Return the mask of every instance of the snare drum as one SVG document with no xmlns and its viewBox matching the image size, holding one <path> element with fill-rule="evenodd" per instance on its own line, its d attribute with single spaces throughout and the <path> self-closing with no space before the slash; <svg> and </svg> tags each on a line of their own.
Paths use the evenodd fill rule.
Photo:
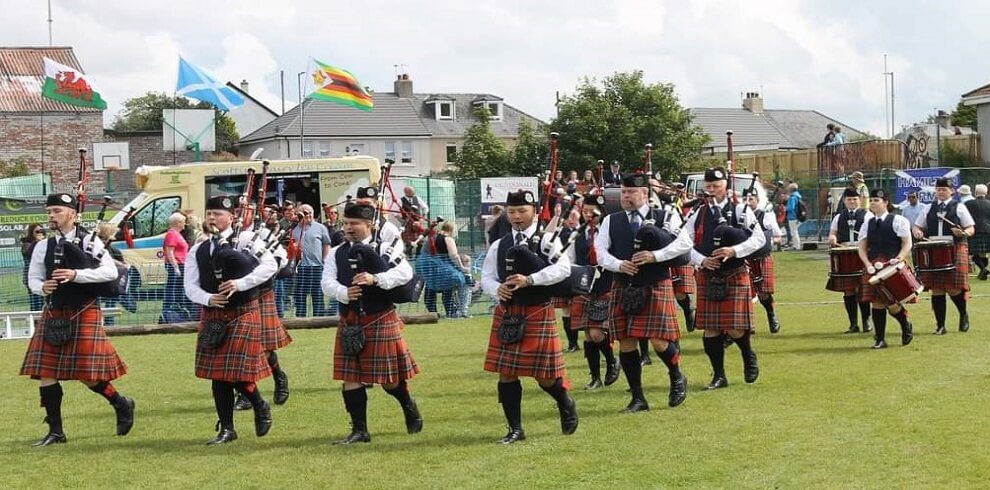
<svg viewBox="0 0 990 490">
<path fill-rule="evenodd" d="M 858 247 L 836 247 L 829 250 L 830 260 L 830 277 L 858 277 L 863 275 L 864 271 L 864 266 L 858 254 Z"/>
<path fill-rule="evenodd" d="M 914 243 L 912 250 L 912 260 L 918 272 L 937 272 L 955 270 L 955 247 L 953 242 L 949 241 L 935 240 Z"/>
<path fill-rule="evenodd" d="M 897 303 L 903 304 L 911 302 L 917 298 L 923 290 L 923 286 L 908 267 L 902 261 L 894 266 L 887 266 L 877 272 L 869 281 L 870 285 L 875 286 L 877 293 L 890 304 Z"/>
</svg>

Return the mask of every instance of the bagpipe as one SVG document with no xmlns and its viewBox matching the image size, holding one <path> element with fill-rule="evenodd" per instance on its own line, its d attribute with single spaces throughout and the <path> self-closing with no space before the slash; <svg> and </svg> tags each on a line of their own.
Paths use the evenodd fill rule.
<svg viewBox="0 0 990 490">
<path fill-rule="evenodd" d="M 677 237 L 678 232 L 672 229 L 670 221 L 670 213 L 674 212 L 671 206 L 664 210 L 665 205 L 673 202 L 672 188 L 663 184 L 658 177 L 655 183 L 649 180 L 654 177 L 652 162 L 653 145 L 649 143 L 645 145 L 645 171 L 648 181 L 648 199 L 651 210 L 649 216 L 643 217 L 643 223 L 634 236 L 634 252 L 643 251 L 655 251 L 663 249 L 672 243 Z M 639 267 L 641 273 L 631 279 L 633 283 L 639 285 L 653 285 L 651 284 L 637 284 L 645 280 L 653 284 L 658 280 L 664 268 L 683 266 L 688 264 L 691 256 L 687 253 L 665 262 L 645 264 Z M 656 220 L 660 211 L 664 214 L 663 222 L 658 224 Z"/>
<path fill-rule="evenodd" d="M 734 246 L 744 242 L 751 236 L 753 230 L 742 223 L 743 216 L 737 216 L 737 208 L 739 204 L 739 197 L 734 190 L 734 176 L 735 170 L 734 165 L 732 137 L 733 131 L 727 130 L 727 152 L 726 173 L 728 202 L 727 207 L 719 210 L 719 221 L 713 232 L 714 247 L 717 248 Z M 709 205 L 715 208 L 714 196 L 709 196 Z"/>
<path fill-rule="evenodd" d="M 240 279 L 250 274 L 260 263 L 260 258 L 246 247 L 242 249 L 239 245 L 239 236 L 248 214 L 248 208 L 254 193 L 255 173 L 254 169 L 248 169 L 248 176 L 245 194 L 239 199 L 231 228 L 231 234 L 229 239 L 223 237 L 219 231 L 214 225 L 213 234 L 213 250 L 212 261 L 214 265 L 214 278 L 218 284 L 225 281 Z M 231 298 L 239 293 L 232 290 L 227 297 Z"/>
<path fill-rule="evenodd" d="M 757 225 L 763 233 L 765 237 L 765 244 L 757 251 L 746 258 L 750 259 L 760 259 L 771 254 L 773 246 L 773 234 L 772 230 L 764 225 L 763 218 L 765 211 L 760 210 L 753 212 L 757 219 Z M 743 192 L 743 196 L 757 196 L 756 181 L 759 176 L 758 172 L 754 172 L 752 180 L 749 187 Z"/>
<path fill-rule="evenodd" d="M 354 275 L 361 273 L 376 274 L 385 272 L 399 265 L 404 259 L 402 253 L 396 254 L 395 250 L 401 239 L 395 238 L 384 254 L 373 244 L 356 243 L 351 245 L 346 257 Z M 383 303 L 397 304 L 417 302 L 422 293 L 424 282 L 420 277 L 417 281 L 416 273 L 413 278 L 406 283 L 387 290 L 382 289 L 375 286 L 365 288 L 363 295 L 379 296 Z M 364 311 L 363 303 L 359 302 L 359 310 Z M 370 311 L 366 313 L 376 313 L 376 311 Z"/>
</svg>

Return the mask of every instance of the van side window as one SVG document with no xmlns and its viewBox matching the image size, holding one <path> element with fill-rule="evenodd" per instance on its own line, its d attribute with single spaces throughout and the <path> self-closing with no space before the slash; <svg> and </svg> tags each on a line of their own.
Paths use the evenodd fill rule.
<svg viewBox="0 0 990 490">
<path fill-rule="evenodd" d="M 174 213 L 181 209 L 181 198 L 177 196 L 172 197 L 165 197 L 157 199 L 148 203 L 133 216 L 131 225 L 134 238 L 144 238 L 164 234 L 168 229 L 168 218 Z"/>
</svg>

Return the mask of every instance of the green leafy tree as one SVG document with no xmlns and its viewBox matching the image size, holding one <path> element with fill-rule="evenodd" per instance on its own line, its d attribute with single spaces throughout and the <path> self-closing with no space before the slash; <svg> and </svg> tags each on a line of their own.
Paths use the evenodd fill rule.
<svg viewBox="0 0 990 490">
<path fill-rule="evenodd" d="M 117 131 L 138 131 L 161 130 L 163 126 L 162 117 L 162 109 L 216 109 L 213 105 L 207 102 L 194 102 L 182 96 L 173 97 L 159 92 L 149 92 L 142 96 L 126 100 L 121 111 L 117 115 L 113 124 L 113 129 Z M 235 123 L 225 112 L 217 110 L 216 127 L 217 151 L 236 153 L 239 136 Z"/>
<path fill-rule="evenodd" d="M 689 112 L 680 105 L 672 84 L 660 83 L 646 84 L 641 70 L 614 74 L 601 81 L 586 78 L 577 86 L 574 94 L 562 98 L 558 105 L 558 115 L 550 124 L 551 129 L 560 133 L 560 167 L 565 170 L 582 170 L 596 167 L 598 158 L 606 161 L 619 160 L 626 171 L 642 167 L 645 143 L 653 143 L 653 170 L 668 178 L 676 177 L 682 171 L 693 166 L 701 157 L 701 149 L 708 139 L 699 127 L 693 124 Z"/>
<path fill-rule="evenodd" d="M 548 152 L 546 133 L 538 133 L 531 122 L 525 118 L 520 121 L 517 142 L 511 153 L 510 174 L 523 176 L 536 175 L 544 170 Z"/>
<path fill-rule="evenodd" d="M 0 159 L 0 178 L 5 178 L 25 176 L 29 175 L 31 171 L 27 163 L 26 158 L 22 157 L 18 157 L 8 161 Z"/>
<path fill-rule="evenodd" d="M 454 175 L 459 178 L 473 178 L 490 177 L 510 175 L 509 168 L 509 154 L 504 145 L 492 132 L 489 120 L 490 114 L 486 108 L 482 107 L 475 111 L 475 116 L 479 121 L 466 131 L 464 143 L 455 160 L 457 165 Z"/>
<path fill-rule="evenodd" d="M 957 105 L 956 109 L 952 112 L 950 120 L 953 126 L 967 127 L 974 130 L 978 130 L 977 125 L 977 111 L 976 106 L 965 105 L 961 100 Z"/>
</svg>

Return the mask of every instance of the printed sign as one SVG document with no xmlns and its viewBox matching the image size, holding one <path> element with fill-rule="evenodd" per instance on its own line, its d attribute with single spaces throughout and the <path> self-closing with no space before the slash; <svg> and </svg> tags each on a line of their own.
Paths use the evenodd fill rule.
<svg viewBox="0 0 990 490">
<path fill-rule="evenodd" d="M 506 202 L 508 193 L 518 191 L 519 189 L 531 191 L 535 195 L 539 195 L 539 182 L 537 177 L 506 177 L 502 178 L 484 178 L 480 179 L 481 193 L 481 202 L 484 204 L 503 204 Z"/>
<path fill-rule="evenodd" d="M 934 200 L 935 184 L 939 178 L 950 178 L 954 188 L 958 188 L 960 184 L 959 169 L 940 167 L 935 168 L 927 168 L 896 170 L 895 194 L 893 204 L 900 205 L 906 202 L 908 193 L 917 192 L 920 203 L 929 204 Z"/>
</svg>

